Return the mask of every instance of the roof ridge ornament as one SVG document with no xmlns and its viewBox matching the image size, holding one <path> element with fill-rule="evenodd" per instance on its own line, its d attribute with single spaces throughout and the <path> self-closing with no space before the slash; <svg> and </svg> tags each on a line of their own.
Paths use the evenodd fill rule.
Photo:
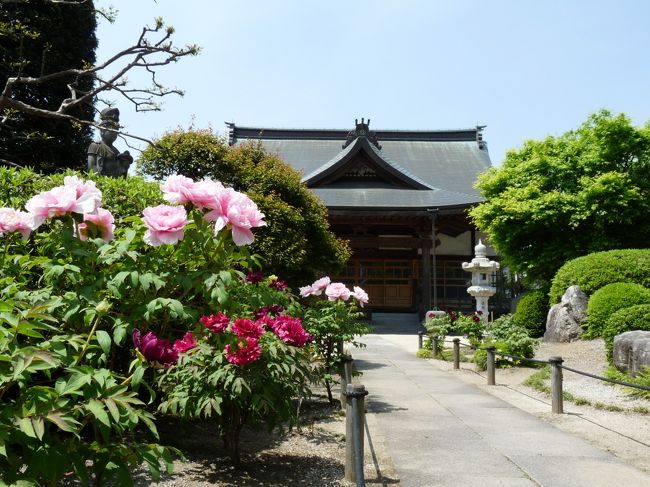
<svg viewBox="0 0 650 487">
<path fill-rule="evenodd" d="M 365 123 L 363 116 L 360 124 L 356 118 L 355 120 L 355 130 L 348 132 L 347 137 L 345 143 L 341 146 L 344 148 L 348 147 L 353 141 L 359 137 L 365 137 L 374 145 L 381 151 L 381 145 L 379 144 L 377 136 L 375 132 L 369 130 L 370 118 Z"/>
</svg>

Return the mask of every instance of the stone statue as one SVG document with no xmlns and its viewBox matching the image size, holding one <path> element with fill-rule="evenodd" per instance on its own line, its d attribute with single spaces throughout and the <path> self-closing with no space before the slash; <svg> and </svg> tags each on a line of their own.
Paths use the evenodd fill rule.
<svg viewBox="0 0 650 487">
<path fill-rule="evenodd" d="M 119 126 L 119 110 L 116 108 L 106 108 L 100 112 L 101 125 L 100 133 L 101 141 L 91 143 L 88 149 L 88 170 L 103 175 L 116 178 L 121 177 L 126 177 L 129 167 L 134 160 L 128 151 L 120 153 L 112 144 L 117 138 Z"/>
</svg>

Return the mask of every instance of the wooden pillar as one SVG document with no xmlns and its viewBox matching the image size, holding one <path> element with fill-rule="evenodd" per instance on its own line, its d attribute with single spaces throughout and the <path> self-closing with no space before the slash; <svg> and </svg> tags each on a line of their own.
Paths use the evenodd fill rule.
<svg viewBox="0 0 650 487">
<path fill-rule="evenodd" d="M 431 265 L 430 263 L 431 255 L 430 251 L 431 247 L 425 239 L 422 239 L 421 249 L 422 257 L 422 270 L 420 286 L 421 293 L 424 308 L 423 313 L 425 313 L 431 309 Z"/>
</svg>

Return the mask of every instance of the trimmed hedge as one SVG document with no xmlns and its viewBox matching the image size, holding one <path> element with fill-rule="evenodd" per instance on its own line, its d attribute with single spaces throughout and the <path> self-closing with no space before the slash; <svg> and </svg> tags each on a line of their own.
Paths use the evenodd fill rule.
<svg viewBox="0 0 650 487">
<path fill-rule="evenodd" d="M 590 298 L 588 303 L 586 324 L 588 325 L 586 337 L 595 338 L 601 336 L 607 321 L 617 311 L 637 305 L 646 304 L 650 304 L 650 290 L 639 284 L 622 282 L 609 284 L 596 291 Z"/>
<path fill-rule="evenodd" d="M 613 357 L 613 342 L 616 335 L 629 331 L 636 330 L 645 330 L 650 331 L 650 304 L 642 304 L 621 309 L 612 314 L 606 323 L 602 333 L 606 348 L 607 358 L 611 364 Z"/>
<path fill-rule="evenodd" d="M 605 285 L 617 282 L 628 282 L 640 284 L 646 287 L 650 287 L 650 249 L 626 249 L 597 252 L 568 261 L 559 269 L 552 281 L 549 304 L 554 304 L 559 302 L 566 289 L 572 285 L 578 285 L 589 296 Z"/>
<path fill-rule="evenodd" d="M 547 291 L 543 289 L 537 289 L 528 292 L 522 296 L 517 304 L 514 320 L 518 326 L 525 328 L 532 337 L 539 337 L 543 335 L 545 331 L 547 317 L 549 308 Z"/>
<path fill-rule="evenodd" d="M 103 194 L 102 207 L 110 211 L 118 224 L 124 217 L 138 215 L 148 206 L 155 206 L 164 202 L 159 182 L 149 182 L 139 177 L 115 178 L 69 170 L 51 175 L 41 175 L 28 168 L 20 169 L 0 167 L 0 206 L 24 210 L 24 206 L 28 199 L 41 192 L 63 184 L 64 177 L 70 175 L 76 175 L 83 179 L 92 179 Z"/>
</svg>

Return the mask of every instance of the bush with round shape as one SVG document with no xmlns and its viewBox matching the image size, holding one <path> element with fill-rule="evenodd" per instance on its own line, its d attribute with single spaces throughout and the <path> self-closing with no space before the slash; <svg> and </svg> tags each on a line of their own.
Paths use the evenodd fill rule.
<svg viewBox="0 0 650 487">
<path fill-rule="evenodd" d="M 586 325 L 587 323 L 587 333 L 584 335 L 589 338 L 595 338 L 601 336 L 607 320 L 616 312 L 622 309 L 641 304 L 650 304 L 650 290 L 639 284 L 629 283 L 613 283 L 605 286 L 596 291 L 590 298 L 588 303 Z"/>
<path fill-rule="evenodd" d="M 515 322 L 521 327 L 525 328 L 532 337 L 539 337 L 544 334 L 549 307 L 548 302 L 548 296 L 545 289 L 535 289 L 523 295 L 517 305 L 516 312 L 514 316 Z"/>
<path fill-rule="evenodd" d="M 650 249 L 625 249 L 597 252 L 567 261 L 558 271 L 552 281 L 549 304 L 555 304 L 559 302 L 566 289 L 572 285 L 578 285 L 589 296 L 605 285 L 617 282 L 628 282 L 635 283 L 650 287 Z"/>
<path fill-rule="evenodd" d="M 613 358 L 613 346 L 614 338 L 618 335 L 625 332 L 635 330 L 645 330 L 650 331 L 650 304 L 642 304 L 621 309 L 612 314 L 606 322 L 602 334 L 605 344 L 608 361 L 611 363 Z"/>
</svg>

